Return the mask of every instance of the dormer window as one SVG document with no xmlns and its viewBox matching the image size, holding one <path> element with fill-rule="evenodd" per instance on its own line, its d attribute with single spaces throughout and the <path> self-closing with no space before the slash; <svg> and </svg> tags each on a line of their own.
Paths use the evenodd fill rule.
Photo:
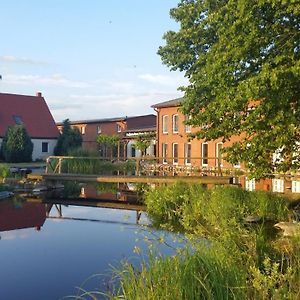
<svg viewBox="0 0 300 300">
<path fill-rule="evenodd" d="M 23 125 L 24 123 L 21 116 L 13 116 L 13 118 L 15 122 L 16 125 Z"/>
</svg>

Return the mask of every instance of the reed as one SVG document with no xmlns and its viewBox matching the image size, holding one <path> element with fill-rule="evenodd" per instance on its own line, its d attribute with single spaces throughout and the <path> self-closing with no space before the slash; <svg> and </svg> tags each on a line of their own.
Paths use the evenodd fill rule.
<svg viewBox="0 0 300 300">
<path fill-rule="evenodd" d="M 119 288 L 109 296 L 113 299 L 263 299 L 299 299 L 300 293 L 300 253 L 299 238 L 290 239 L 272 238 L 264 231 L 269 221 L 287 220 L 289 216 L 288 205 L 285 199 L 277 195 L 261 192 L 247 192 L 237 188 L 225 187 L 217 187 L 208 191 L 203 186 L 178 183 L 173 186 L 162 187 L 154 190 L 150 190 L 146 195 L 146 202 L 149 215 L 154 225 L 172 230 L 185 232 L 189 238 L 189 245 L 184 255 L 180 254 L 171 257 L 151 256 L 148 263 L 143 262 L 140 268 L 136 268 L 129 263 L 124 264 L 119 274 L 120 281 Z M 245 223 L 245 218 L 250 215 L 255 215 L 261 220 L 262 224 L 250 225 Z M 205 236 L 208 243 L 199 242 L 199 236 Z"/>
<path fill-rule="evenodd" d="M 148 263 L 144 261 L 140 268 L 135 268 L 131 263 L 125 263 L 121 272 L 118 273 L 120 281 L 120 288 L 109 297 L 112 299 L 146 299 L 152 300 L 169 299 L 179 300 L 186 299 L 244 299 L 246 282 L 245 272 L 241 270 L 233 263 L 223 259 L 218 252 L 211 248 L 202 247 L 192 254 L 187 250 L 183 255 L 179 255 L 168 257 L 161 257 L 158 259 L 156 255 L 151 255 Z"/>
</svg>

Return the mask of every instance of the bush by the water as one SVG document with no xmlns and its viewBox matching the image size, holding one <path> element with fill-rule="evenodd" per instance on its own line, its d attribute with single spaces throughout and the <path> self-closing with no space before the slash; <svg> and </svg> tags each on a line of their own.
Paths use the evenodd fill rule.
<svg viewBox="0 0 300 300">
<path fill-rule="evenodd" d="M 219 187 L 209 190 L 199 185 L 193 185 L 178 183 L 172 186 L 162 187 L 149 191 L 146 195 L 147 210 L 154 225 L 171 230 L 180 231 L 187 234 L 189 241 L 186 252 L 170 257 L 151 257 L 149 263 L 143 263 L 140 268 L 135 268 L 129 263 L 124 264 L 122 270 L 118 273 L 120 280 L 119 289 L 112 294 L 110 298 L 139 299 L 214 299 L 270 299 L 275 300 L 288 299 L 292 300 L 300 299 L 300 238 L 284 239 L 270 235 L 266 229 L 276 221 L 288 220 L 289 212 L 286 200 L 282 197 L 274 194 L 263 192 L 248 192 L 235 187 Z M 246 221 L 248 216 L 253 216 L 262 223 L 249 225 Z"/>
<path fill-rule="evenodd" d="M 206 189 L 201 185 L 181 183 L 180 182 L 174 185 L 162 187 L 149 191 L 146 196 L 147 211 L 152 219 L 154 225 L 164 226 L 169 229 L 195 233 L 202 233 L 214 231 L 224 232 L 226 230 L 236 230 L 244 226 L 246 217 L 253 216 L 263 221 L 270 220 L 279 220 L 286 219 L 288 215 L 288 206 L 285 199 L 277 195 L 260 191 L 250 192 L 234 187 L 228 187 L 218 186 L 212 189 Z"/>
</svg>

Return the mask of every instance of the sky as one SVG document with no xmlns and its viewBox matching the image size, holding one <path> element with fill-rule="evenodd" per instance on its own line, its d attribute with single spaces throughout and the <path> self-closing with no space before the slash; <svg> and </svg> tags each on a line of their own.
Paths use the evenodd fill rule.
<svg viewBox="0 0 300 300">
<path fill-rule="evenodd" d="M 2 0 L 0 13 L 1 21 L 0 73 L 2 77 L 0 84 L 0 92 L 17 94 L 34 95 L 38 92 L 42 92 L 55 120 L 61 121 L 67 118 L 71 120 L 96 119 L 125 116 L 131 116 L 155 113 L 150 105 L 183 96 L 178 87 L 187 83 L 181 72 L 171 72 L 167 66 L 163 65 L 157 53 L 158 47 L 164 45 L 163 34 L 169 30 L 178 30 L 178 25 L 169 17 L 169 10 L 177 5 L 180 0 L 25 0 Z"/>
</svg>

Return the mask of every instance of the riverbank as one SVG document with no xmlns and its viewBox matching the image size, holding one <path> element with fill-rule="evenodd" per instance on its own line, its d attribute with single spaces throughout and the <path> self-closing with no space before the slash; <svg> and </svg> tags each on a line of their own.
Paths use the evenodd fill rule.
<svg viewBox="0 0 300 300">
<path fill-rule="evenodd" d="M 142 264 L 139 270 L 134 268 L 128 262 L 119 273 L 120 285 L 119 289 L 113 291 L 111 298 L 117 300 L 119 296 L 128 299 L 258 299 L 300 299 L 300 236 L 284 237 L 272 226 L 279 221 L 294 221 L 296 211 L 290 209 L 288 200 L 282 196 L 264 192 L 247 192 L 238 188 L 228 187 L 219 187 L 209 190 L 204 189 L 199 185 L 190 185 L 179 183 L 172 186 L 158 188 L 149 192 L 146 196 L 147 209 L 153 224 L 159 228 L 183 232 L 189 241 L 188 246 L 175 256 L 167 257 L 152 258 L 149 263 Z"/>
</svg>

